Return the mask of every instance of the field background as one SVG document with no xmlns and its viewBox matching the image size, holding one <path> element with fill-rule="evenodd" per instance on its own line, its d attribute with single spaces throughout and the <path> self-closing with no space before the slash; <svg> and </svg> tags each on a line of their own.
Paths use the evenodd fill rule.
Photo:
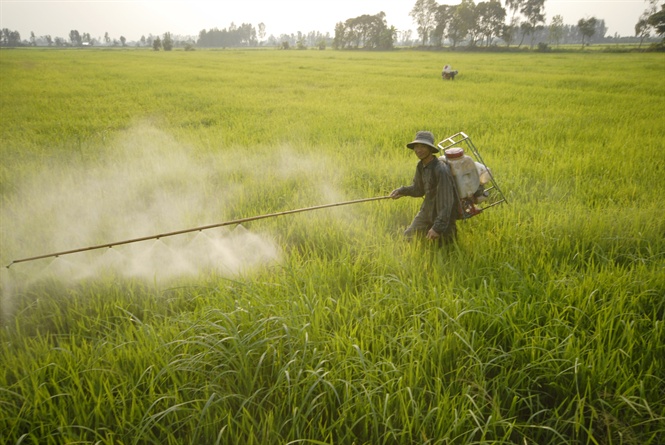
<svg viewBox="0 0 665 445">
<path fill-rule="evenodd" d="M 0 50 L 0 226 L 2 267 L 19 258 L 321 204 L 384 195 L 412 180 L 416 158 L 404 146 L 419 129 L 431 129 L 439 140 L 461 131 L 471 136 L 510 202 L 460 224 L 458 245 L 441 251 L 423 243 L 405 243 L 399 236 L 421 204 L 417 199 L 378 201 L 263 220 L 209 234 L 201 249 L 198 235 L 3 267 L 0 345 L 0 432 L 3 443 L 42 444 L 78 443 L 399 444 L 515 443 L 526 444 L 661 444 L 665 442 L 665 219 L 662 192 L 665 91 L 663 54 L 479 54 L 396 51 L 389 53 L 314 51 L 229 51 Z M 456 81 L 442 82 L 439 73 L 446 62 L 461 72 Z"/>
</svg>

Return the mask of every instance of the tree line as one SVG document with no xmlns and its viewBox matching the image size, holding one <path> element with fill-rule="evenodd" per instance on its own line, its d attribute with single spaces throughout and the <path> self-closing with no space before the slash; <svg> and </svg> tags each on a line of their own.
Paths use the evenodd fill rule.
<svg viewBox="0 0 665 445">
<path fill-rule="evenodd" d="M 457 5 L 440 5 L 434 0 L 417 0 L 410 14 L 417 27 L 417 32 L 423 46 L 431 46 L 440 47 L 447 43 L 454 48 L 462 44 L 469 47 L 492 46 L 499 40 L 508 47 L 514 44 L 518 47 L 527 42 L 532 49 L 537 41 L 540 44 L 580 43 L 584 45 L 592 42 L 594 37 L 599 41 L 603 40 L 607 31 L 604 20 L 595 17 L 578 19 L 577 25 L 564 25 L 562 16 L 556 14 L 547 26 L 545 15 L 545 0 L 505 0 L 505 7 L 497 0 L 482 1 L 476 4 L 473 0 L 463 0 Z M 657 12 L 657 0 L 649 0 L 649 6 L 635 26 L 635 36 L 640 38 L 640 42 L 651 35 L 651 31 L 661 36 L 665 34 L 665 20 L 663 16 L 665 9 L 665 2 L 661 6 L 661 11 Z"/>
<path fill-rule="evenodd" d="M 264 23 L 260 23 L 257 30 L 252 24 L 244 23 L 238 26 L 232 23 L 228 28 L 201 30 L 196 40 L 191 37 L 180 38 L 167 32 L 160 36 L 144 36 L 134 45 L 169 51 L 177 46 L 184 46 L 186 50 L 196 47 L 237 47 L 276 46 L 284 49 L 317 47 L 321 49 L 331 46 L 335 49 L 391 50 L 398 44 L 428 47 L 488 47 L 500 45 L 521 47 L 526 42 L 532 49 L 537 41 L 540 46 L 579 43 L 583 45 L 606 40 L 607 28 L 604 21 L 595 17 L 579 19 L 576 25 L 565 25 L 561 15 L 555 15 L 547 25 L 545 18 L 545 0 L 504 0 L 504 5 L 498 0 L 481 1 L 463 0 L 457 5 L 438 4 L 435 0 L 416 0 L 410 14 L 418 35 L 418 42 L 413 42 L 410 30 L 400 32 L 393 26 L 389 26 L 384 11 L 374 15 L 361 15 L 336 24 L 333 37 L 316 32 L 271 36 L 265 41 L 266 27 Z M 5 28 L 0 31 L 0 46 L 92 46 L 96 45 L 117 46 L 127 46 L 127 40 L 123 35 L 118 39 L 111 39 L 107 31 L 103 38 L 93 38 L 90 34 L 72 30 L 67 39 L 48 35 L 37 37 L 32 31 L 29 40 L 22 40 L 19 32 Z M 641 43 L 652 36 L 665 36 L 665 3 L 661 4 L 658 11 L 658 0 L 648 0 L 648 6 L 635 25 L 635 37 Z"/>
<path fill-rule="evenodd" d="M 388 27 L 384 11 L 374 15 L 362 15 L 358 17 L 349 19 L 344 22 L 338 22 L 335 28 L 335 34 L 332 47 L 336 49 L 356 49 L 360 48 L 376 50 L 388 50 L 393 48 L 395 38 L 397 31 L 394 26 Z"/>
</svg>

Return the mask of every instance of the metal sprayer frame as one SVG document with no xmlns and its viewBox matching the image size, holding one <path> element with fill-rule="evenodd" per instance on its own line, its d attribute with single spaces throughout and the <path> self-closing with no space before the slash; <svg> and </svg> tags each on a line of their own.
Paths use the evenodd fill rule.
<svg viewBox="0 0 665 445">
<path fill-rule="evenodd" d="M 499 187 L 490 169 L 485 162 L 469 136 L 462 132 L 459 132 L 439 142 L 438 146 L 442 154 L 445 154 L 445 150 L 461 145 L 463 142 L 466 146 L 465 153 L 470 153 L 475 159 L 475 161 L 481 164 L 486 168 L 490 178 L 488 184 L 492 185 L 484 190 L 489 193 L 488 199 L 484 202 L 478 204 L 474 204 L 475 208 L 480 212 L 487 209 L 508 201 Z M 467 219 L 478 214 L 476 213 L 472 214 L 462 211 L 462 219 Z M 455 183 L 456 193 L 460 202 L 460 207 L 463 208 L 464 204 L 457 191 L 457 186 Z"/>
</svg>

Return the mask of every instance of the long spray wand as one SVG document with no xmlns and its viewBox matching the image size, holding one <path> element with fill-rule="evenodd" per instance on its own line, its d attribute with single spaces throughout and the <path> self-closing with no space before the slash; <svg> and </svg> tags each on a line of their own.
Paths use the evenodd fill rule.
<svg viewBox="0 0 665 445">
<path fill-rule="evenodd" d="M 32 257 L 15 260 L 5 267 L 9 269 L 13 264 L 47 258 L 94 250 L 139 242 L 154 239 L 158 239 L 191 232 L 201 231 L 214 228 L 231 225 L 235 225 L 251 221 L 273 217 L 326 208 L 346 205 L 370 201 L 381 200 L 390 198 L 390 196 L 378 196 L 380 197 L 367 198 L 315 206 L 256 216 L 239 219 L 193 228 L 159 234 L 110 243 L 86 247 L 70 250 L 40 255 Z"/>
</svg>

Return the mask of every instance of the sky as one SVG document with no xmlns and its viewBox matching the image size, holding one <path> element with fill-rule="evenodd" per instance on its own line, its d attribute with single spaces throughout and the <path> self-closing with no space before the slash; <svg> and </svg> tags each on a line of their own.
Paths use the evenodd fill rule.
<svg viewBox="0 0 665 445">
<path fill-rule="evenodd" d="M 107 33 L 114 40 L 123 36 L 129 41 L 139 40 L 141 36 L 171 34 L 175 36 L 198 36 L 200 30 L 228 28 L 231 23 L 238 25 L 248 23 L 258 28 L 259 22 L 266 25 L 266 36 L 316 31 L 333 36 L 335 24 L 365 14 L 374 15 L 382 11 L 386 13 L 387 24 L 401 31 L 412 29 L 416 37 L 415 26 L 409 14 L 417 0 L 0 0 L 0 28 L 19 32 L 23 40 L 28 40 L 32 31 L 37 37 L 46 35 L 67 39 L 71 30 L 88 33 L 93 37 L 102 37 Z M 545 0 L 546 24 L 550 23 L 553 16 L 562 15 L 565 24 L 575 25 L 579 19 L 593 17 L 604 20 L 608 30 L 606 35 L 634 36 L 634 26 L 648 6 L 647 0 L 612 0 L 608 1 L 588 0 Z M 459 0 L 436 0 L 440 4 L 459 4 Z"/>
</svg>

